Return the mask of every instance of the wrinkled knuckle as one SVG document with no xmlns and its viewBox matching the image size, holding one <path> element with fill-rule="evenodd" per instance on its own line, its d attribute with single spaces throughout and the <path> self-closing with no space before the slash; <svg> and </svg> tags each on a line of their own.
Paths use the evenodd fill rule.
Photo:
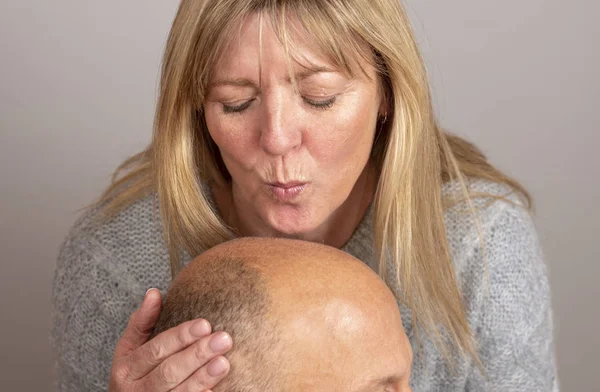
<svg viewBox="0 0 600 392">
<path fill-rule="evenodd" d="M 178 327 L 179 329 L 176 336 L 177 336 L 177 343 L 181 346 L 179 347 L 183 348 L 188 345 L 189 345 L 189 327 L 188 323 L 184 323 L 186 324 L 183 324 Z"/>
<path fill-rule="evenodd" d="M 150 363 L 154 364 L 160 362 L 164 355 L 164 349 L 162 345 L 160 344 L 150 344 L 147 350 L 146 358 Z"/>
<path fill-rule="evenodd" d="M 169 364 L 164 363 L 158 368 L 159 370 L 159 377 L 162 382 L 167 385 L 176 385 L 177 383 L 177 369 L 173 365 L 169 365 Z"/>
<path fill-rule="evenodd" d="M 130 324 L 130 328 L 134 331 L 135 334 L 139 336 L 146 335 L 146 333 L 137 320 L 133 320 L 135 321 Z"/>
<path fill-rule="evenodd" d="M 193 353 L 195 357 L 202 366 L 207 362 L 210 356 L 209 348 L 204 344 L 200 343 L 202 342 L 198 342 L 194 345 L 193 352 Z"/>
<path fill-rule="evenodd" d="M 129 366 L 123 363 L 119 363 L 119 364 L 114 365 L 111 372 L 111 379 L 116 383 L 121 383 L 127 381 L 129 378 L 130 373 Z"/>
</svg>

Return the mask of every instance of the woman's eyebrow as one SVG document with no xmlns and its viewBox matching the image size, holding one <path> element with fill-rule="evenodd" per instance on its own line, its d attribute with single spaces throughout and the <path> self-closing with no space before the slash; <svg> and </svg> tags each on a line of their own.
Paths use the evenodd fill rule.
<svg viewBox="0 0 600 392">
<path fill-rule="evenodd" d="M 337 71 L 333 69 L 328 67 L 322 66 L 312 66 L 310 67 L 303 67 L 306 68 L 302 71 L 298 72 L 293 76 L 298 80 L 302 80 L 307 78 L 315 74 L 320 73 L 330 73 L 335 72 Z M 286 80 L 291 81 L 289 77 L 288 79 Z"/>
<path fill-rule="evenodd" d="M 221 79 L 218 79 L 210 83 L 208 87 L 211 88 L 228 85 L 228 86 L 241 87 L 250 87 L 258 89 L 258 85 L 253 81 L 249 79 L 245 78 L 236 78 L 230 79 L 225 78 Z M 338 72 L 332 68 L 321 66 L 315 66 L 313 67 L 305 67 L 304 71 L 297 72 L 294 76 L 296 80 L 303 80 L 313 75 L 320 73 L 325 73 Z M 291 78 L 289 76 L 286 80 L 287 82 L 291 82 Z"/>
<path fill-rule="evenodd" d="M 252 87 L 257 89 L 259 87 L 254 82 L 249 79 L 243 78 L 236 78 L 234 79 L 218 79 L 210 83 L 208 87 L 211 88 L 227 85 L 238 87 Z"/>
</svg>

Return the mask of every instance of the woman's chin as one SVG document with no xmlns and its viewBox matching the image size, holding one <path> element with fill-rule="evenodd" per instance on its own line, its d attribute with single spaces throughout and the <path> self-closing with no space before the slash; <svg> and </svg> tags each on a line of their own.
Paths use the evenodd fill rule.
<svg viewBox="0 0 600 392">
<path fill-rule="evenodd" d="M 304 239 L 312 237 L 322 224 L 312 211 L 307 211 L 297 206 L 283 206 L 267 212 L 267 223 L 275 233 L 276 236 Z"/>
</svg>

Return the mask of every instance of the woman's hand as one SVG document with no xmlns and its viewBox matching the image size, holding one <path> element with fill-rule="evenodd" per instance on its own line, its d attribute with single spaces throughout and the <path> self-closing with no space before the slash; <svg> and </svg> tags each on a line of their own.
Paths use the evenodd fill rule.
<svg viewBox="0 0 600 392">
<path fill-rule="evenodd" d="M 167 391 L 200 391 L 209 390 L 225 377 L 230 368 L 229 361 L 221 355 L 232 349 L 232 338 L 224 332 L 211 333 L 211 325 L 205 320 L 199 319 L 183 323 L 162 333 L 147 341 L 158 318 L 162 302 L 160 292 L 154 288 L 147 292 L 141 307 L 131 315 L 128 325 L 116 346 L 114 353 L 109 386 L 109 392 L 134 391 L 158 392 Z"/>
</svg>

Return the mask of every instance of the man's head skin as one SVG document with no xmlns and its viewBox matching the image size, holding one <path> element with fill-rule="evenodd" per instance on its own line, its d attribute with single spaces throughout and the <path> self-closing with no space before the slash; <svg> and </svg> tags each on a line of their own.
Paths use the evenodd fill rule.
<svg viewBox="0 0 600 392">
<path fill-rule="evenodd" d="M 335 248 L 304 241 L 260 238 L 245 238 L 224 243 L 205 252 L 188 264 L 175 279 L 165 298 L 160 318 L 155 329 L 158 333 L 185 321 L 201 317 L 210 321 L 214 331 L 225 330 L 233 337 L 234 347 L 227 356 L 231 364 L 230 374 L 215 388 L 214 392 L 264 391 L 283 392 L 315 391 L 332 392 L 410 392 L 408 385 L 412 352 L 403 328 L 395 297 L 378 276 L 360 261 Z"/>
</svg>

